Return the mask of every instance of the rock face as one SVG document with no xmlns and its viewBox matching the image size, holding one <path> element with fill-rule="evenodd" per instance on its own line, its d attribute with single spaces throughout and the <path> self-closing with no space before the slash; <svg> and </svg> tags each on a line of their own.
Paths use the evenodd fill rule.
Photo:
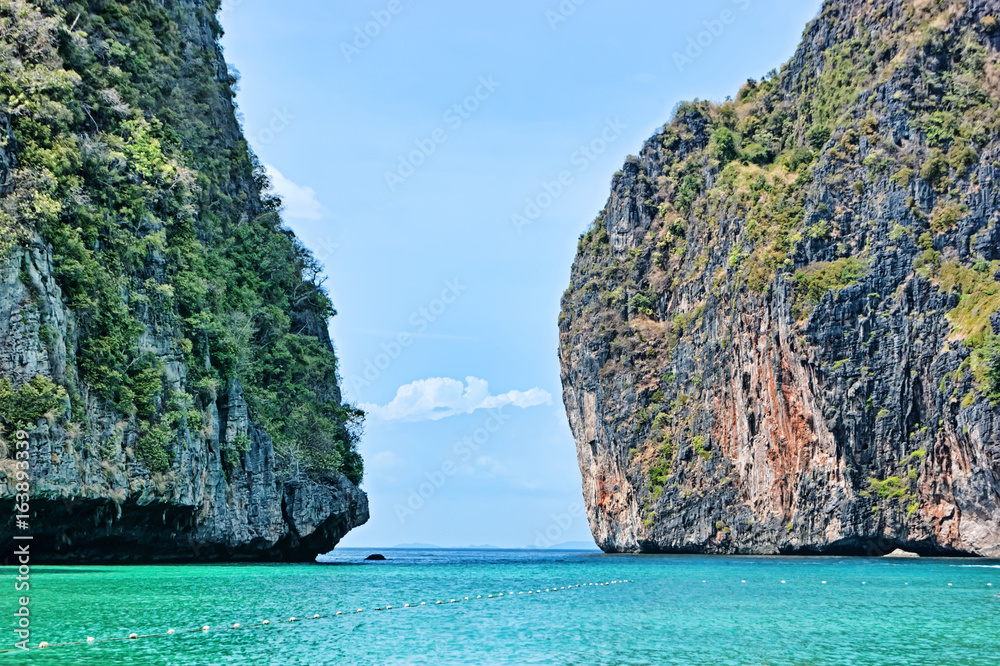
<svg viewBox="0 0 1000 666">
<path fill-rule="evenodd" d="M 887 554 L 898 547 L 922 555 L 1000 556 L 1000 232 L 1000 117 L 1000 2 L 914 2 L 895 0 L 828 0 L 791 61 L 722 104 L 690 102 L 614 176 L 609 202 L 581 241 L 560 319 L 563 396 L 576 442 L 591 529 L 604 551 L 773 554 Z"/>
<path fill-rule="evenodd" d="M 920 557 L 917 553 L 912 553 L 900 549 L 896 549 L 896 550 L 890 553 L 883 556 L 887 558 L 898 559 L 919 559 Z"/>
<path fill-rule="evenodd" d="M 317 264 L 281 225 L 235 116 L 230 78 L 218 45 L 217 2 L 197 0 L 142 1 L 123 4 L 107 2 L 90 12 L 71 2 L 13 3 L 1 12 L 5 86 L 31 69 L 41 90 L 59 90 L 35 108 L 0 109 L 0 449 L 0 558 L 13 551 L 15 534 L 32 534 L 31 563 L 255 560 L 311 561 L 369 518 L 367 497 L 357 486 L 361 472 L 350 424 L 360 415 L 342 403 L 326 321 L 333 310 L 314 278 Z M 14 524 L 16 479 L 15 430 L 29 433 L 30 513 L 27 530 Z M 127 262 L 112 261 L 108 248 L 117 242 L 135 254 Z M 51 139 L 63 153 L 62 162 L 37 157 Z M 91 182 L 97 172 L 119 185 L 103 188 Z M 257 260 L 243 260 L 245 252 L 277 248 Z M 46 218 L 34 216 L 43 201 L 55 212 Z M 86 229 L 95 216 L 103 221 L 92 234 Z M 253 305 L 234 307 L 237 292 Z M 185 301 L 184 290 L 193 290 L 201 301 Z M 128 191 L 130 205 L 111 194 Z M 44 140 L 27 130 L 45 127 Z"/>
</svg>

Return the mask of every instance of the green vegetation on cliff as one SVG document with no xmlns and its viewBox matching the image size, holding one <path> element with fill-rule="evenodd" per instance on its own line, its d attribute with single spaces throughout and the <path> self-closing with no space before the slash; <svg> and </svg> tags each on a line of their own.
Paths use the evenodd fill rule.
<svg viewBox="0 0 1000 666">
<path fill-rule="evenodd" d="M 805 319 L 826 293 L 838 291 L 856 283 L 865 272 L 867 268 L 864 262 L 847 256 L 832 262 L 822 262 L 805 267 L 795 274 L 795 285 L 797 297 L 793 312 L 797 320 Z"/>
<path fill-rule="evenodd" d="M 0 0 L 0 130 L 0 151 L 13 157 L 0 208 L 0 230 L 5 252 L 37 235 L 51 245 L 58 284 L 75 316 L 78 344 L 65 377 L 58 378 L 74 400 L 69 418 L 86 427 L 80 392 L 112 404 L 142 435 L 136 451 L 151 471 L 165 471 L 171 462 L 179 428 L 202 429 L 204 409 L 236 379 L 244 386 L 254 420 L 269 431 L 282 464 L 314 471 L 341 470 L 357 484 L 363 467 L 355 446 L 363 414 L 342 403 L 337 383 L 337 361 L 325 330 L 334 308 L 321 285 L 319 263 L 280 221 L 280 201 L 268 194 L 268 179 L 220 100 L 231 100 L 234 79 L 188 43 L 199 34 L 183 34 L 165 6 L 153 0 L 78 2 Z M 218 37 L 217 1 L 194 9 Z M 30 421 L 34 411 L 5 416 L 7 424 Z M 166 366 L 173 360 L 183 360 L 184 377 Z M 168 348 L 151 349 L 149 338 L 163 342 Z"/>
<path fill-rule="evenodd" d="M 44 376 L 38 375 L 15 391 L 7 377 L 0 378 L 0 427 L 7 431 L 33 427 L 38 420 L 48 416 L 54 418 L 60 417 L 66 400 L 66 391 Z"/>
</svg>

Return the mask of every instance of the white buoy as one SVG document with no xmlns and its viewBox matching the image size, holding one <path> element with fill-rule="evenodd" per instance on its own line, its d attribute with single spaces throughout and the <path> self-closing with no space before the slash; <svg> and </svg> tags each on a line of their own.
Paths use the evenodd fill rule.
<svg viewBox="0 0 1000 666">
<path fill-rule="evenodd" d="M 296 620 L 297 619 L 293 616 L 287 621 L 291 622 L 295 622 Z"/>
<path fill-rule="evenodd" d="M 270 623 L 270 621 L 265 619 L 262 622 L 263 625 L 269 625 Z M 171 632 L 167 632 L 170 633 L 174 632 L 173 631 L 172 629 Z"/>
<path fill-rule="evenodd" d="M 481 595 L 476 595 L 478 596 L 475 598 L 480 599 L 483 597 Z"/>
<path fill-rule="evenodd" d="M 822 584 L 825 584 L 823 585 L 827 584 L 827 581 L 822 581 Z"/>
<path fill-rule="evenodd" d="M 138 638 L 138 634 L 136 633 L 132 633 L 127 637 L 132 640 L 133 640 Z"/>
<path fill-rule="evenodd" d="M 318 614 L 314 614 L 313 619 L 319 619 L 320 617 L 320 615 Z"/>
<path fill-rule="evenodd" d="M 363 612 L 363 609 L 360 608 L 355 612 L 359 613 Z"/>
<path fill-rule="evenodd" d="M 406 603 L 404 604 L 404 608 L 406 608 L 410 607 L 410 604 Z"/>
<path fill-rule="evenodd" d="M 450 603 L 457 603 L 457 600 L 456 599 L 452 599 L 451 598 Z"/>
<path fill-rule="evenodd" d="M 335 615 L 339 616 L 343 614 L 342 613 L 341 611 L 337 611 Z"/>
<path fill-rule="evenodd" d="M 42 649 L 48 648 L 50 643 L 43 641 L 41 642 L 40 642 L 38 647 Z"/>
<path fill-rule="evenodd" d="M 239 623 L 234 623 L 232 627 L 233 629 L 237 629 L 241 628 L 241 624 Z"/>
<path fill-rule="evenodd" d="M 210 628 L 210 626 L 208 625 L 204 625 L 201 629 L 202 632 L 208 632 Z"/>
<path fill-rule="evenodd" d="M 87 643 L 94 643 L 96 639 L 94 637 L 88 636 L 86 640 Z"/>
<path fill-rule="evenodd" d="M 421 605 L 422 606 L 426 605 L 426 602 L 421 602 L 420 606 Z"/>
<path fill-rule="evenodd" d="M 491 594 L 487 596 L 489 597 L 487 598 L 493 598 L 493 595 Z"/>
</svg>

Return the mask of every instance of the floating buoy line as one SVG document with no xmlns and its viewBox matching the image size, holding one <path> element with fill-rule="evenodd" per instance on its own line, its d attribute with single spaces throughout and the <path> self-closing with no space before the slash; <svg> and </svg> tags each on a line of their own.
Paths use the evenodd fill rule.
<svg viewBox="0 0 1000 666">
<path fill-rule="evenodd" d="M 172 628 L 160 633 L 142 634 L 132 633 L 124 637 L 97 639 L 89 636 L 84 640 L 60 643 L 50 643 L 43 641 L 29 649 L 34 650 L 128 641 L 177 635 L 192 634 L 207 634 L 212 631 L 239 631 L 275 625 L 296 623 L 356 615 L 369 611 L 380 612 L 399 610 L 414 610 L 429 606 L 442 606 L 468 602 L 507 599 L 518 596 L 541 594 L 593 587 L 599 587 L 636 582 L 632 580 L 613 580 L 601 583 L 587 583 L 523 591 L 470 596 L 429 602 L 423 601 L 394 606 L 393 605 L 377 606 L 369 609 L 361 608 L 351 611 L 338 611 L 328 614 L 315 613 L 310 617 L 298 617 L 292 616 L 287 619 L 273 621 L 266 619 L 248 624 L 236 623 L 213 627 L 207 624 L 195 629 L 177 630 Z M 0 654 L 24 651 L 20 649 L 2 649 Z M 986 583 L 986 587 L 993 587 L 993 583 Z M 748 580 L 741 580 L 741 584 L 746 584 Z M 786 584 L 787 580 L 781 580 L 780 584 Z M 953 583 L 948 583 L 947 587 L 953 587 Z M 867 580 L 860 584 L 866 586 Z M 821 581 L 824 586 L 828 581 Z"/>
<path fill-rule="evenodd" d="M 328 614 L 315 613 L 310 617 L 290 617 L 286 619 L 273 621 L 266 619 L 250 624 L 236 623 L 213 627 L 207 624 L 195 629 L 179 630 L 172 629 L 159 633 L 144 634 L 132 633 L 124 637 L 98 639 L 93 637 L 87 637 L 83 640 L 60 643 L 50 643 L 43 641 L 36 646 L 28 648 L 34 650 L 118 642 L 126 642 L 136 640 L 188 634 L 207 634 L 212 631 L 238 631 L 283 624 L 288 624 L 327 619 L 360 614 L 367 611 L 380 612 L 417 609 L 428 606 L 449 605 L 468 602 L 507 599 L 518 596 L 548 593 L 594 587 L 599 587 L 636 582 L 632 580 L 614 580 L 601 583 L 587 583 L 516 592 L 496 593 L 443 600 L 437 600 L 433 602 L 405 603 L 400 606 L 387 605 L 374 607 L 369 609 L 359 608 L 353 611 L 338 611 Z M 24 651 L 19 649 L 0 649 L 0 654 Z"/>
</svg>

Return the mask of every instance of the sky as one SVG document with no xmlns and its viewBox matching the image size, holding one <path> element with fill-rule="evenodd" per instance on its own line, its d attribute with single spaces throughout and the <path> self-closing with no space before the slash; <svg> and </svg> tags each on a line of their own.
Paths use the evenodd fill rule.
<svg viewBox="0 0 1000 666">
<path fill-rule="evenodd" d="M 561 399 L 557 320 L 578 240 L 606 203 L 613 173 L 665 122 L 679 102 L 696 98 L 722 101 L 749 78 L 759 78 L 792 57 L 804 27 L 819 11 L 821 0 L 717 0 L 697 3 L 644 0 L 510 0 L 499 2 L 384 0 L 320 1 L 223 0 L 225 58 L 241 77 L 237 99 L 246 135 L 285 202 L 285 221 L 326 266 L 327 287 L 339 314 L 331 323 L 346 399 L 369 412 L 361 446 L 372 519 L 343 539 L 341 546 L 386 548 L 411 542 L 444 546 L 539 547 L 592 540 L 584 511 L 575 447 Z"/>
</svg>

